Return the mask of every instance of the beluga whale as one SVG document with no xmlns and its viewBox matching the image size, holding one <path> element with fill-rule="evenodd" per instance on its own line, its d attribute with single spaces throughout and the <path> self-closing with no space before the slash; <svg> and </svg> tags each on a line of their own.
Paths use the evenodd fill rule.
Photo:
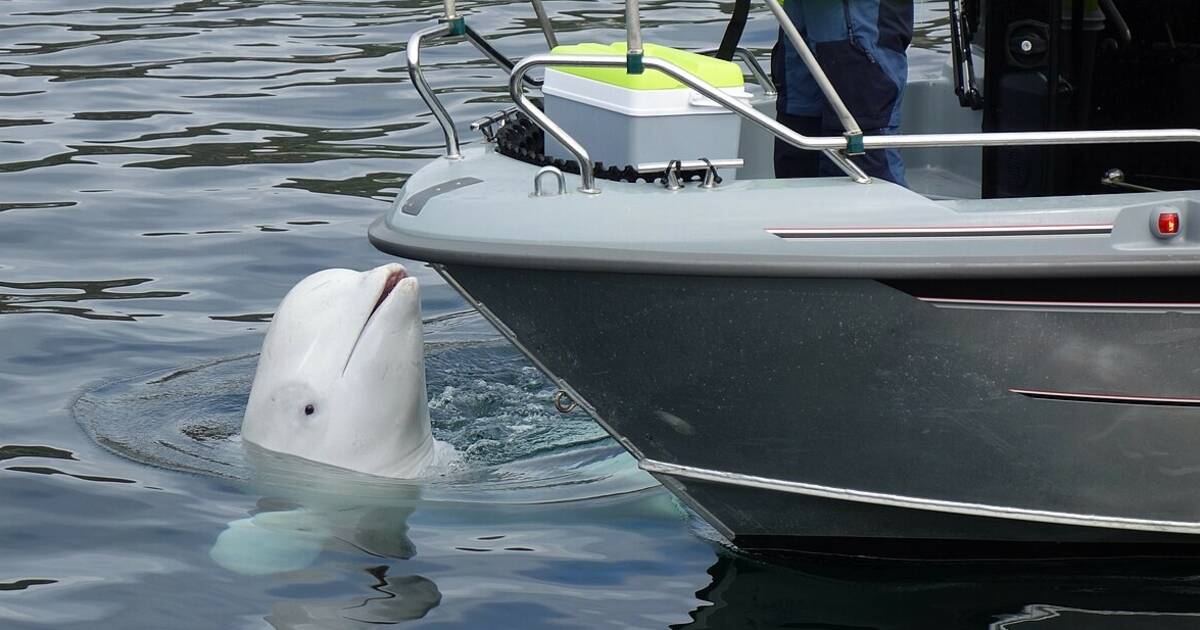
<svg viewBox="0 0 1200 630">
<path fill-rule="evenodd" d="M 415 478 L 453 457 L 453 447 L 433 439 L 427 405 L 423 335 L 418 282 L 400 264 L 392 263 L 365 272 L 330 268 L 305 277 L 286 294 L 271 321 L 264 340 L 242 425 L 242 439 L 265 449 L 376 476 L 400 478 Z"/>
</svg>

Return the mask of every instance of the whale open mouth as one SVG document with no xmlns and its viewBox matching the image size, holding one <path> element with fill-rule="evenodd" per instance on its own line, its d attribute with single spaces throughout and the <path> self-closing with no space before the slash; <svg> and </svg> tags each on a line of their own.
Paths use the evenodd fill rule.
<svg viewBox="0 0 1200 630">
<path fill-rule="evenodd" d="M 356 350 L 374 316 L 382 306 L 388 297 L 392 293 L 402 280 L 408 277 L 406 270 L 397 264 L 389 273 L 382 286 L 378 297 L 363 323 L 347 355 L 342 370 L 343 376 Z"/>
<path fill-rule="evenodd" d="M 386 299 L 399 283 L 402 280 L 407 277 L 406 271 L 402 266 L 390 272 L 382 288 L 379 296 L 374 306 L 368 315 L 368 320 L 375 314 Z"/>
</svg>

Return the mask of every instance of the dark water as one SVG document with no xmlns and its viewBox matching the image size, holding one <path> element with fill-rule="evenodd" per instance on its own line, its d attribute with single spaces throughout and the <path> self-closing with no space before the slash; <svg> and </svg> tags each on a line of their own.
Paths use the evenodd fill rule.
<svg viewBox="0 0 1200 630">
<path fill-rule="evenodd" d="M 425 269 L 409 264 L 422 281 L 430 343 L 460 344 L 430 365 L 438 431 L 475 456 L 476 476 L 429 487 L 378 484 L 288 462 L 248 475 L 232 434 L 265 323 L 281 296 L 302 276 L 325 267 L 367 268 L 387 260 L 366 243 L 364 232 L 411 172 L 440 151 L 440 133 L 408 84 L 402 57 L 404 39 L 435 16 L 437 3 L 412 1 L 100 0 L 7 0 L 0 3 L 0 448 L 0 628 L 77 628 L 369 627 L 387 623 L 482 628 L 597 627 L 793 628 L 1200 627 L 1200 564 L 1191 560 L 1039 565 L 897 565 L 815 557 L 772 565 L 731 553 L 583 421 L 547 413 L 547 386 L 475 317 L 459 315 L 463 301 Z M 503 101 L 502 76 L 462 43 L 431 47 L 428 77 L 460 122 L 493 110 Z M 685 47 L 718 42 L 723 14 L 717 3 L 668 0 L 643 7 L 648 39 Z M 539 51 L 543 44 L 525 3 L 464 4 L 477 12 L 472 24 L 512 57 Z M 564 42 L 619 38 L 620 4 L 550 1 Z M 946 36 L 939 15 L 925 7 L 920 45 L 936 49 Z M 774 28 L 758 14 L 744 40 L 760 50 L 770 46 Z"/>
</svg>

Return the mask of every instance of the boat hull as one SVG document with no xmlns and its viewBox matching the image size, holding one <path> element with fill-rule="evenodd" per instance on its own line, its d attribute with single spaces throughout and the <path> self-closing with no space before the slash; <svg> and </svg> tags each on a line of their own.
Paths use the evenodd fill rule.
<svg viewBox="0 0 1200 630">
<path fill-rule="evenodd" d="M 488 145 L 464 149 L 462 160 L 434 159 L 409 178 L 391 210 L 368 230 L 372 244 L 388 254 L 429 262 L 673 492 L 726 536 L 744 548 L 828 547 L 831 541 L 932 542 L 942 547 L 986 541 L 1026 544 L 1200 542 L 1200 317 L 1200 192 L 938 201 L 883 181 L 862 186 L 843 178 L 740 180 L 709 189 L 693 184 L 674 191 L 646 183 L 604 182 L 600 195 L 576 192 L 577 177 L 567 175 L 563 194 L 530 196 L 537 167 L 496 154 Z M 1184 227 L 1177 238 L 1160 238 L 1153 230 L 1163 213 L 1175 214 Z"/>
<path fill-rule="evenodd" d="M 1200 402 L 1196 376 L 1200 371 L 1200 315 L 1172 289 L 1197 284 L 1190 278 L 1165 279 L 1158 284 L 1139 277 L 1052 287 L 998 280 L 952 285 L 865 279 L 658 275 L 449 264 L 436 267 L 588 410 L 666 486 L 742 548 L 820 548 L 835 540 L 1007 541 L 1021 543 L 1189 543 L 1200 530 Z M 1068 295 L 1072 302 L 1049 301 L 1043 295 Z"/>
</svg>

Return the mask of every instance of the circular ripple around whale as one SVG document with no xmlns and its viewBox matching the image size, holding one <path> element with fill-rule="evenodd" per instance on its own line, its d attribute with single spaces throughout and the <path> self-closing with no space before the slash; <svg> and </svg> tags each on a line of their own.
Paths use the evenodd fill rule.
<svg viewBox="0 0 1200 630">
<path fill-rule="evenodd" d="M 361 474 L 266 451 L 240 440 L 240 426 L 258 355 L 244 355 L 107 382 L 81 393 L 73 405 L 74 416 L 85 432 L 100 445 L 123 456 L 153 466 L 274 486 L 336 487 L 338 492 L 385 493 L 418 489 L 422 501 L 540 503 L 586 499 L 639 491 L 657 485 L 653 479 L 636 468 L 636 463 L 587 416 L 578 411 L 563 415 L 554 409 L 552 384 L 505 340 L 426 342 L 426 361 L 430 414 L 435 438 L 453 445 L 461 457 L 454 465 L 417 480 L 392 480 Z"/>
</svg>

